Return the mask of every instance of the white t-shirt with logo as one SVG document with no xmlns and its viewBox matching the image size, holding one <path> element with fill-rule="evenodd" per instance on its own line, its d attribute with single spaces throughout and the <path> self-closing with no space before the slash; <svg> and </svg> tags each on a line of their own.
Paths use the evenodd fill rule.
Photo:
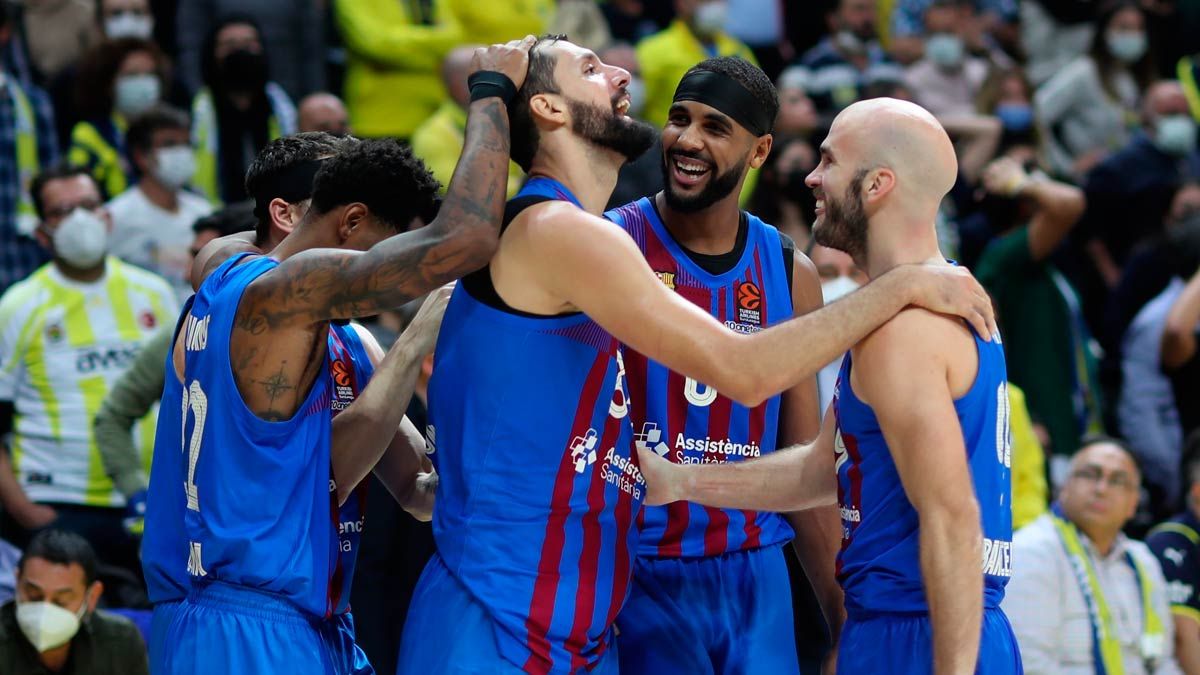
<svg viewBox="0 0 1200 675">
<path fill-rule="evenodd" d="M 125 261 L 156 273 L 166 279 L 176 291 L 180 302 L 193 293 L 188 278 L 191 264 L 190 247 L 194 238 L 192 227 L 196 220 L 211 213 L 213 208 L 205 199 L 187 191 L 180 191 L 177 211 L 171 212 L 160 208 L 151 202 L 140 188 L 135 185 L 109 202 L 107 206 L 112 216 L 113 224 L 110 253 Z"/>
</svg>

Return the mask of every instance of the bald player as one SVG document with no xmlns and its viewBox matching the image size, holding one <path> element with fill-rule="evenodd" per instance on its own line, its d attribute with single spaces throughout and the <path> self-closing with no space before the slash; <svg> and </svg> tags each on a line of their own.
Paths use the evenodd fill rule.
<svg viewBox="0 0 1200 675">
<path fill-rule="evenodd" d="M 338 136 L 344 136 L 350 133 L 347 111 L 343 102 L 335 95 L 325 92 L 318 92 L 305 97 L 298 106 L 299 130 L 303 132 L 325 132 Z"/>
<path fill-rule="evenodd" d="M 843 534 L 836 574 L 845 594 L 847 616 L 838 656 L 839 673 L 930 673 L 1020 673 L 1018 646 L 1000 604 L 1010 572 L 1011 506 L 1008 397 L 1002 345 L 979 335 L 959 319 L 909 307 L 859 342 L 844 358 L 831 407 L 817 441 L 756 460 L 721 467 L 671 465 L 650 452 L 640 452 L 650 504 L 686 499 L 718 507 L 791 511 L 838 501 Z M 940 253 L 933 224 L 938 204 L 954 183 L 957 165 L 949 137 L 930 114 L 912 103 L 877 98 L 850 106 L 835 119 L 816 170 L 806 180 L 818 199 L 813 233 L 817 243 L 847 252 L 872 280 L 904 264 L 950 265 Z"/>
</svg>

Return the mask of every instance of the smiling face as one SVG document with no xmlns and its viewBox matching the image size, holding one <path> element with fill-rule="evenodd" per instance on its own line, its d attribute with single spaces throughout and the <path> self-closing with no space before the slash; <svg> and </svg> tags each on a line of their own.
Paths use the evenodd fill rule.
<svg viewBox="0 0 1200 675">
<path fill-rule="evenodd" d="M 731 195 L 740 184 L 759 139 L 729 117 L 715 108 L 703 103 L 685 100 L 675 102 L 670 109 L 667 123 L 662 134 L 665 195 L 668 204 L 672 209 L 683 212 L 699 211 Z"/>
<path fill-rule="evenodd" d="M 804 182 L 812 190 L 816 200 L 813 233 L 814 240 L 824 246 L 843 251 L 856 260 L 862 260 L 866 253 L 868 220 L 862 194 L 862 184 L 869 170 L 858 165 L 854 145 L 847 133 L 845 126 L 835 122 L 820 149 L 820 162 Z"/>
</svg>

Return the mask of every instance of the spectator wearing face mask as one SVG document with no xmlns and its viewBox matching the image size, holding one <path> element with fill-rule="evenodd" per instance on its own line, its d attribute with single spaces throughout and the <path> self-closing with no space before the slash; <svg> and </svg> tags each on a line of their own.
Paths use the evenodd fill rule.
<svg viewBox="0 0 1200 675">
<path fill-rule="evenodd" d="M 1090 205 L 1079 230 L 1086 255 L 1078 257 L 1086 266 L 1074 273 L 1085 295 L 1094 303 L 1085 308 L 1089 316 L 1102 316 L 1102 305 L 1111 289 L 1118 284 L 1133 247 L 1160 234 L 1171 199 L 1178 186 L 1188 178 L 1200 177 L 1200 156 L 1197 152 L 1197 126 L 1188 113 L 1186 98 L 1178 81 L 1163 81 L 1152 86 L 1146 93 L 1142 108 L 1143 131 L 1134 134 L 1129 143 L 1094 168 L 1086 177 L 1083 184 Z"/>
<path fill-rule="evenodd" d="M 989 64 L 987 60 L 970 55 L 966 48 L 965 35 L 969 22 L 974 20 L 969 0 L 936 0 L 925 9 L 924 21 L 925 25 L 924 56 L 906 69 L 905 83 L 916 95 L 918 103 L 937 116 L 958 115 L 972 115 L 976 113 L 976 99 L 988 74 Z"/>
<path fill-rule="evenodd" d="M 16 599 L 0 607 L 0 672 L 27 675 L 54 673 L 61 675 L 148 675 L 149 668 L 145 644 L 137 628 L 128 619 L 96 608 L 104 587 L 97 577 L 98 562 L 92 547 L 78 535 L 60 530 L 47 530 L 36 536 L 27 547 L 18 563 Z"/>
<path fill-rule="evenodd" d="M 1148 52 L 1144 13 L 1135 1 L 1120 0 L 1097 18 L 1090 51 L 1066 65 L 1039 88 L 1035 96 L 1035 107 L 1050 169 L 1059 176 L 1078 180 L 1107 156 L 1122 147 L 1128 141 L 1141 95 L 1153 80 L 1153 60 Z"/>
<path fill-rule="evenodd" d="M 775 124 L 774 133 L 781 136 L 787 135 L 808 138 L 815 132 L 820 122 L 815 105 L 808 92 L 812 77 L 810 72 L 802 66 L 792 66 L 782 72 L 776 84 L 780 102 L 780 111 Z"/>
<path fill-rule="evenodd" d="M 141 177 L 140 181 L 106 205 L 114 222 L 111 253 L 124 261 L 159 274 L 174 287 L 181 302 L 193 291 L 188 279 L 191 263 L 189 248 L 193 238 L 192 227 L 194 222 L 212 211 L 211 205 L 203 198 L 184 189 L 192 179 L 196 166 L 194 152 L 189 142 L 189 121 L 185 112 L 165 106 L 156 106 L 134 120 L 127 135 L 130 156 Z"/>
<path fill-rule="evenodd" d="M 889 52 L 898 60 L 904 63 L 912 63 L 923 54 L 927 55 L 928 43 L 923 37 L 928 29 L 926 14 L 932 6 L 939 4 L 940 0 L 895 0 L 890 17 Z M 964 4 L 972 11 L 970 33 L 997 39 L 1007 46 L 1016 42 L 1018 22 L 1018 0 L 965 0 Z"/>
<path fill-rule="evenodd" d="M 154 19 L 151 12 L 148 0 L 100 0 L 98 17 L 104 36 L 109 40 L 116 40 L 124 38 L 134 38 L 152 41 L 154 33 Z"/>
<path fill-rule="evenodd" d="M 136 179 L 136 172 L 128 160 L 125 137 L 131 119 L 144 112 L 161 100 L 167 69 L 165 58 L 153 43 L 137 38 L 125 38 L 103 43 L 85 59 L 76 79 L 75 110 L 80 120 L 72 129 L 67 154 L 68 162 L 87 168 L 100 186 L 105 197 L 111 198 L 124 192 L 129 184 Z"/>
<path fill-rule="evenodd" d="M 637 58 L 641 66 L 646 89 L 646 101 L 642 111 L 642 119 L 661 128 L 665 124 L 676 87 L 688 69 L 707 58 L 722 56 L 738 56 L 756 64 L 755 57 L 748 47 L 724 31 L 729 4 L 724 0 L 674 0 L 676 18 L 668 28 L 641 41 L 637 46 Z"/>
<path fill-rule="evenodd" d="M 1017 69 L 997 69 L 992 70 L 980 88 L 976 101 L 976 109 L 981 114 L 994 116 L 1000 121 L 1002 128 L 1001 147 L 1007 148 L 1016 145 L 1024 145 L 1036 148 L 1038 144 L 1033 106 L 1033 89 L 1021 70 Z"/>
<path fill-rule="evenodd" d="M 108 389 L 130 365 L 141 346 L 163 324 L 172 322 L 179 313 L 175 293 L 164 279 L 108 255 L 111 224 L 93 177 L 82 169 L 64 166 L 44 172 L 34 180 L 31 191 L 41 222 L 35 233 L 40 244 L 51 252 L 54 259 L 0 297 L 0 435 L 12 437 L 0 451 L 0 528 L 3 537 L 22 547 L 35 531 L 50 525 L 82 534 L 96 549 L 101 560 L 140 576 L 137 544 L 124 529 L 124 499 L 105 474 L 91 422 Z M 143 421 L 137 434 L 147 463 L 154 435 L 154 416 Z"/>
<path fill-rule="evenodd" d="M 1077 294 L 1049 260 L 1084 211 L 1084 196 L 1080 189 L 1039 176 L 1032 176 L 1016 160 L 1005 157 L 995 161 L 984 170 L 983 182 L 987 195 L 984 207 L 998 236 L 985 248 L 974 270 L 979 280 L 993 297 L 1002 326 L 1010 381 L 1024 390 L 1031 414 L 1047 427 L 1052 452 L 1063 460 L 1051 461 L 1052 479 L 1065 469 L 1065 459 L 1085 433 L 1100 431 L 1100 403 L 1091 338 L 1083 322 Z"/>
<path fill-rule="evenodd" d="M 244 182 L 247 169 L 262 148 L 270 141 L 297 132 L 297 112 L 291 100 L 281 86 L 270 80 L 267 50 L 257 24 L 249 15 L 233 14 L 220 20 L 206 38 L 202 71 L 205 86 L 196 95 L 192 103 L 192 142 L 197 154 L 197 170 L 193 185 L 213 204 L 243 200 L 246 196 Z"/>
</svg>

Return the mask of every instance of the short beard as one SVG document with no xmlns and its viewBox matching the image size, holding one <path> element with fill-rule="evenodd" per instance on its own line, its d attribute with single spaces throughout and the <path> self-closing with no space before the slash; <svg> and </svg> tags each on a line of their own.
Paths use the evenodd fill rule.
<svg viewBox="0 0 1200 675">
<path fill-rule="evenodd" d="M 846 189 L 842 200 L 833 200 L 829 194 L 825 195 L 825 212 L 812 233 L 815 241 L 824 246 L 845 252 L 856 261 L 863 260 L 867 251 L 867 235 L 869 220 L 865 210 L 861 190 L 862 184 L 869 173 L 870 169 L 859 169 Z"/>
<path fill-rule="evenodd" d="M 652 147 L 657 137 L 657 131 L 652 125 L 616 113 L 615 107 L 609 110 L 579 101 L 567 99 L 568 110 L 571 116 L 573 133 L 596 146 L 617 152 L 628 162 L 634 161 Z"/>
<path fill-rule="evenodd" d="M 678 195 L 672 188 L 670 164 L 674 156 L 699 158 L 688 152 L 669 152 L 662 163 L 664 194 L 667 204 L 672 210 L 681 213 L 695 213 L 706 209 L 729 195 L 736 188 L 744 173 L 749 155 L 749 152 L 729 170 L 712 178 L 699 193 L 693 196 Z"/>
</svg>

